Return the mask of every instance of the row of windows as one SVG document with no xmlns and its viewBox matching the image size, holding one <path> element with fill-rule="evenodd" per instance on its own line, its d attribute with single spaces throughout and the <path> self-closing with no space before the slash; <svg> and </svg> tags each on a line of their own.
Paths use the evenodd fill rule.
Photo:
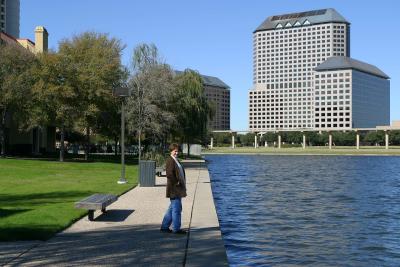
<svg viewBox="0 0 400 267">
<path fill-rule="evenodd" d="M 325 78 L 338 77 L 342 77 L 344 76 L 349 77 L 350 75 L 350 73 L 348 72 L 345 73 L 341 72 L 340 73 L 336 73 L 330 74 L 332 73 L 324 74 L 317 74 L 316 73 L 315 78 L 319 79 L 317 78 Z"/>
<path fill-rule="evenodd" d="M 329 48 L 332 46 L 339 46 L 339 44 L 334 44 L 330 42 L 326 42 L 326 44 L 324 40 L 322 41 L 312 41 L 300 43 L 296 43 L 296 45 L 292 44 L 293 43 L 285 44 L 280 44 L 264 46 L 254 47 L 253 52 L 253 56 L 258 53 L 270 53 L 281 51 L 293 52 L 294 54 L 298 53 L 299 54 L 303 53 L 304 54 L 308 54 L 312 52 L 311 47 L 312 49 L 321 48 Z M 301 50 L 306 48 L 308 48 L 308 50 L 303 50 L 305 51 Z M 298 50 L 300 51 L 295 51 Z"/>
<path fill-rule="evenodd" d="M 335 37 L 339 36 L 340 37 L 345 36 L 345 31 L 341 32 L 323 31 L 322 32 L 318 31 L 314 31 L 312 32 L 305 33 L 283 34 L 271 35 L 271 37 L 258 37 L 254 36 L 253 41 L 256 42 L 262 42 L 276 40 L 286 39 L 290 38 L 297 39 L 304 39 L 314 37 L 324 38 L 326 39 L 331 38 L 331 36 Z"/>
<path fill-rule="evenodd" d="M 314 26 L 310 27 L 304 27 L 293 29 L 285 29 L 272 31 L 262 32 L 258 32 L 257 35 L 260 36 L 267 36 L 271 35 L 278 34 L 301 32 L 309 31 L 314 30 L 318 30 L 341 29 L 345 29 L 345 26 L 343 25 L 339 25 L 335 24 L 335 25 Z"/>
<path fill-rule="evenodd" d="M 330 101 L 326 102 L 315 102 L 315 106 L 321 106 L 328 105 L 326 106 L 337 105 L 345 105 L 343 104 L 349 105 L 350 103 L 350 101 L 335 101 L 331 102 Z"/>
<path fill-rule="evenodd" d="M 329 91 L 315 91 L 315 96 L 322 95 L 333 95 L 344 96 L 350 94 L 350 90 L 331 90 L 333 91 L 327 90 Z"/>
<path fill-rule="evenodd" d="M 330 116 L 328 117 L 335 116 L 350 116 L 350 112 L 334 112 L 332 113 L 315 113 L 315 117 L 321 117 Z"/>
<path fill-rule="evenodd" d="M 315 124 L 315 128 L 331 128 L 334 127 L 332 128 L 342 127 L 340 128 L 345 127 L 350 127 L 350 124 L 348 123 L 344 124 Z"/>
<path fill-rule="evenodd" d="M 294 89 L 290 90 L 290 89 L 283 90 L 279 90 L 275 89 L 276 90 L 272 90 L 264 91 L 266 90 L 253 91 L 249 91 L 249 94 L 252 95 L 258 95 L 271 94 L 278 93 L 282 94 L 279 96 L 283 97 L 283 93 L 299 92 L 303 92 L 306 90 Z M 307 92 L 311 92 L 312 91 L 311 89 L 307 89 Z"/>
</svg>

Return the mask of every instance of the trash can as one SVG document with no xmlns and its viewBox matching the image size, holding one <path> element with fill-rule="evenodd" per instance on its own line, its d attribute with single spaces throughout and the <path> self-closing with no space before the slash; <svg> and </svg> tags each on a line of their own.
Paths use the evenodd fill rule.
<svg viewBox="0 0 400 267">
<path fill-rule="evenodd" d="M 155 174 L 156 168 L 156 162 L 151 160 L 141 160 L 139 164 L 139 183 L 141 187 L 151 187 L 155 186 L 155 180 L 156 172 Z"/>
</svg>

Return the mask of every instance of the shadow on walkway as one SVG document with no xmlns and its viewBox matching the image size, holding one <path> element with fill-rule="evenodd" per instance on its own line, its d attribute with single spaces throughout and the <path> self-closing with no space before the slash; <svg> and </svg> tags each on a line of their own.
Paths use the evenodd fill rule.
<svg viewBox="0 0 400 267">
<path fill-rule="evenodd" d="M 36 247 L 22 256 L 10 262 L 5 266 L 18 266 L 22 265 L 31 266 L 73 266 L 78 265 L 83 266 L 87 265 L 118 266 L 182 266 L 184 258 L 187 236 L 159 232 L 159 225 L 142 225 L 138 226 L 127 226 L 115 228 L 106 228 L 93 231 L 74 233 L 63 233 L 58 235 L 54 238 Z M 213 256 L 213 246 L 209 246 L 213 242 L 212 235 L 207 235 L 207 229 L 202 229 L 201 239 L 202 247 L 201 254 Z M 216 229 L 208 229 L 214 233 Z"/>
<path fill-rule="evenodd" d="M 95 218 L 95 221 L 108 222 L 121 222 L 125 221 L 127 217 L 131 215 L 135 210 L 107 210 L 106 212 Z"/>
</svg>

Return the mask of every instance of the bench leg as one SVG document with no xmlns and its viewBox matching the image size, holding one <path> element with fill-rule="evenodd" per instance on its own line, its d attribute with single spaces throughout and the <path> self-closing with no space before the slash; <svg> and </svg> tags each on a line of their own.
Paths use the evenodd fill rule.
<svg viewBox="0 0 400 267">
<path fill-rule="evenodd" d="M 89 210 L 88 217 L 89 221 L 93 221 L 94 217 L 94 210 Z"/>
<path fill-rule="evenodd" d="M 105 213 L 106 212 L 106 208 L 105 207 L 101 209 L 102 213 Z"/>
</svg>

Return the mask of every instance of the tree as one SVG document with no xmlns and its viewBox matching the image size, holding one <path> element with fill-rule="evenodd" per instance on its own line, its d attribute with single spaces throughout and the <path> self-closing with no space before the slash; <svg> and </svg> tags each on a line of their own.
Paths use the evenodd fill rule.
<svg viewBox="0 0 400 267">
<path fill-rule="evenodd" d="M 204 89 L 201 77 L 198 72 L 188 69 L 176 76 L 176 87 L 174 104 L 177 120 L 179 127 L 177 133 L 181 138 L 182 142 L 187 143 L 188 151 L 187 153 L 189 157 L 189 150 L 190 144 L 203 137 L 207 132 L 207 123 L 209 118 L 212 117 L 211 109 L 204 93 Z"/>
<path fill-rule="evenodd" d="M 214 142 L 216 145 L 217 146 L 221 146 L 232 143 L 231 142 L 231 135 L 233 134 L 227 133 L 213 133 L 214 141 Z"/>
<path fill-rule="evenodd" d="M 391 144 L 396 145 L 400 145 L 400 131 L 398 130 L 394 130 L 396 131 L 390 131 L 390 140 Z"/>
<path fill-rule="evenodd" d="M 277 141 L 278 139 L 277 135 L 276 133 L 268 132 L 264 135 L 264 140 L 268 142 L 272 142 L 272 143 Z"/>
<path fill-rule="evenodd" d="M 172 97 L 174 92 L 173 73 L 171 69 L 167 64 L 163 63 L 158 53 L 157 47 L 154 45 L 142 44 L 137 46 L 134 50 L 132 61 L 132 72 L 129 80 L 128 85 L 132 92 L 127 101 L 127 113 L 128 129 L 137 134 L 139 143 L 139 161 L 141 156 L 141 146 L 142 136 L 144 135 L 155 142 L 163 143 L 172 128 L 176 123 L 176 118 L 173 112 L 175 108 Z"/>
<path fill-rule="evenodd" d="M 105 137 L 109 138 L 113 140 L 115 145 L 115 155 L 117 155 L 117 145 L 121 132 L 121 108 L 120 110 L 121 104 L 119 100 L 115 97 L 114 101 L 110 101 L 104 108 L 104 109 L 100 114 L 97 119 L 96 123 L 94 127 L 95 132 Z"/>
<path fill-rule="evenodd" d="M 240 141 L 240 143 L 244 146 L 253 146 L 255 138 L 255 134 L 253 133 L 248 133 L 246 134 L 242 134 L 238 135 L 238 137 Z"/>
<path fill-rule="evenodd" d="M 24 121 L 29 113 L 29 108 L 30 90 L 33 83 L 33 79 L 31 73 L 33 64 L 36 64 L 36 59 L 32 53 L 17 45 L 0 45 L 0 138 L 1 154 L 4 158 L 6 152 L 5 147 L 5 138 L 6 118 L 10 117 L 14 124 Z"/>
<path fill-rule="evenodd" d="M 60 131 L 61 138 L 60 151 L 60 161 L 64 161 L 64 144 L 65 130 L 72 129 L 75 123 L 82 115 L 82 104 L 80 92 L 77 81 L 77 71 L 74 65 L 70 62 L 68 58 L 62 55 L 53 53 L 39 55 L 40 64 L 35 69 L 33 75 L 36 81 L 32 90 L 32 106 L 30 120 L 30 126 L 33 127 L 47 125 L 56 126 Z"/>
<path fill-rule="evenodd" d="M 332 137 L 333 135 L 333 139 L 336 145 L 349 146 L 355 145 L 356 139 L 356 133 L 352 131 L 348 131 L 350 132 L 333 132 Z"/>
<path fill-rule="evenodd" d="M 75 80 L 77 88 L 82 92 L 80 92 L 82 107 L 82 116 L 79 120 L 82 129 L 86 129 L 87 142 L 85 152 L 85 159 L 88 159 L 90 138 L 89 140 L 90 130 L 99 126 L 98 121 L 104 115 L 103 111 L 112 104 L 115 103 L 112 93 L 114 89 L 120 86 L 125 82 L 127 75 L 125 68 L 121 65 L 121 54 L 124 48 L 120 40 L 114 38 L 110 38 L 105 34 L 93 32 L 84 32 L 84 33 L 74 36 L 70 40 L 66 39 L 61 42 L 59 48 L 59 53 L 68 59 L 70 64 L 76 69 L 77 76 Z"/>
<path fill-rule="evenodd" d="M 384 144 L 385 136 L 383 131 L 369 131 L 364 137 L 364 141 L 375 145 L 380 145 Z"/>
</svg>

